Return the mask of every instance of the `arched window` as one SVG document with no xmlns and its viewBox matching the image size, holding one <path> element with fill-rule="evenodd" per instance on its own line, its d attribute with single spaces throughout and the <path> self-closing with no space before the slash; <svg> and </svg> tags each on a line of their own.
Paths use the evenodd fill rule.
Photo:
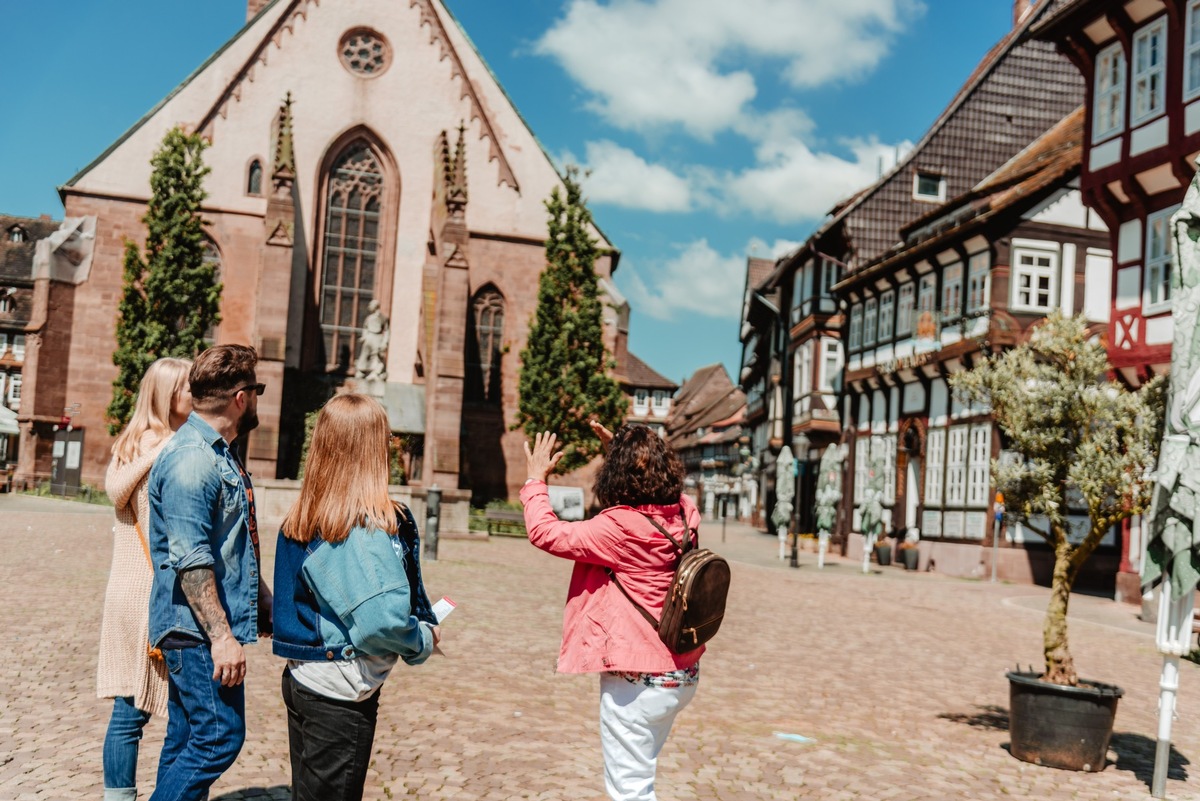
<svg viewBox="0 0 1200 801">
<path fill-rule="evenodd" d="M 27 237 L 25 229 L 18 225 L 13 225 L 8 231 L 8 238 L 10 242 L 17 243 L 22 243 L 26 241 Z"/>
<path fill-rule="evenodd" d="M 222 278 L 221 273 L 222 261 L 220 252 L 216 244 L 210 239 L 205 236 L 202 264 L 213 268 L 213 279 L 215 284 L 219 284 Z M 204 340 L 210 345 L 216 343 L 218 324 L 214 324 L 208 328 L 204 335 Z"/>
<path fill-rule="evenodd" d="M 333 160 L 326 188 L 320 307 L 320 319 L 325 351 L 324 356 L 327 368 L 345 370 L 354 360 L 359 332 L 367 315 L 368 304 L 377 291 L 377 270 L 382 203 L 384 195 L 384 173 L 380 160 L 365 140 L 360 139 L 352 142 Z"/>
<path fill-rule="evenodd" d="M 248 169 L 248 173 L 246 191 L 247 195 L 262 195 L 262 190 L 263 170 L 261 162 L 256 158 L 251 163 Z"/>
<path fill-rule="evenodd" d="M 501 403 L 501 358 L 503 345 L 505 304 L 503 296 L 493 287 L 489 286 L 479 291 L 472 302 L 472 312 L 468 334 L 468 376 L 467 399 L 496 404 Z"/>
</svg>

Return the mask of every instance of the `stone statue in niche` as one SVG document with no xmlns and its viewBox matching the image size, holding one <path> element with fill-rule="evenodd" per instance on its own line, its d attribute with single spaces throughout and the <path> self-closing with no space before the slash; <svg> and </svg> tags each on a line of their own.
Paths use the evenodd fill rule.
<svg viewBox="0 0 1200 801">
<path fill-rule="evenodd" d="M 389 320 L 380 310 L 380 305 L 377 300 L 371 300 L 368 306 L 368 312 L 359 340 L 359 354 L 355 364 L 358 379 L 370 385 L 374 382 L 382 383 L 387 379 L 386 362 L 389 333 Z"/>
</svg>

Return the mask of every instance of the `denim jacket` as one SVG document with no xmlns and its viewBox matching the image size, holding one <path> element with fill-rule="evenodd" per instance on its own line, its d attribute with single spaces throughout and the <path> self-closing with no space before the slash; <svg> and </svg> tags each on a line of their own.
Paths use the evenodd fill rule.
<svg viewBox="0 0 1200 801">
<path fill-rule="evenodd" d="M 279 534 L 275 561 L 274 654 L 304 661 L 350 660 L 361 654 L 380 656 L 395 654 L 411 665 L 423 663 L 432 651 L 432 633 L 419 623 L 436 624 L 420 573 L 418 532 L 407 508 L 399 513 L 399 534 L 393 537 L 379 530 L 354 527 L 345 541 L 330 544 L 317 536 L 305 545 Z"/>
<path fill-rule="evenodd" d="M 180 587 L 180 575 L 191 568 L 212 567 L 219 597 L 234 637 L 243 644 L 257 641 L 259 568 L 249 533 L 249 504 L 234 453 L 227 442 L 204 420 L 193 412 L 157 457 L 149 477 L 150 518 L 148 536 L 154 572 L 150 603 L 150 642 L 157 646 L 171 633 L 206 639 Z"/>
</svg>

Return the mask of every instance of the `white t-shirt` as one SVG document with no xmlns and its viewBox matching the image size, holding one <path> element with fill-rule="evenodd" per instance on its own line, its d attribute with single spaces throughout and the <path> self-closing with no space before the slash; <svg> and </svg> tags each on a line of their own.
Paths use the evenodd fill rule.
<svg viewBox="0 0 1200 801">
<path fill-rule="evenodd" d="M 293 678 L 306 689 L 331 699 L 359 702 L 371 697 L 385 681 L 398 659 L 398 655 L 390 654 L 385 656 L 360 655 L 351 660 L 333 661 L 310 661 L 288 660 L 288 667 Z"/>
</svg>

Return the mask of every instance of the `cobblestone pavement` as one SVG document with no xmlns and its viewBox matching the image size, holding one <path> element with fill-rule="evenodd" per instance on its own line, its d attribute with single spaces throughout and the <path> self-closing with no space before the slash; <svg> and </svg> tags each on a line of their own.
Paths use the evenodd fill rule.
<svg viewBox="0 0 1200 801">
<path fill-rule="evenodd" d="M 812 553 L 802 553 L 799 570 L 776 560 L 776 541 L 737 524 L 709 523 L 702 531 L 705 542 L 735 561 L 728 619 L 702 665 L 700 692 L 678 721 L 660 761 L 659 796 L 663 799 L 1148 799 L 1153 760 L 1159 660 L 1149 627 L 1131 609 L 1088 595 L 1073 598 L 1072 645 L 1082 674 L 1124 687 L 1107 769 L 1087 774 L 1035 767 L 1008 754 L 1006 668 L 1039 662 L 1041 613 L 1047 593 L 1041 588 L 957 580 L 875 566 L 865 577 L 854 562 L 835 558 L 819 572 Z M 371 799 L 600 799 L 603 795 L 596 728 L 597 682 L 593 676 L 560 676 L 553 673 L 569 565 L 538 552 L 519 539 L 494 537 L 491 541 L 444 540 L 426 571 L 431 594 L 453 596 L 460 608 L 446 625 L 445 654 L 418 668 L 399 667 L 383 690 L 380 721 L 367 795 Z M 111 509 L 0 495 L 0 604 L 5 618 L 0 650 L 0 800 L 101 798 L 100 751 L 109 706 L 94 696 L 96 643 L 110 554 Z M 288 799 L 287 729 L 279 690 L 280 662 L 261 644 L 249 648 L 248 741 L 236 765 L 213 787 L 213 800 Z M 1193 710 L 1200 708 L 1200 667 L 1184 662 L 1168 798 L 1200 800 L 1200 731 Z M 151 788 L 165 723 L 156 719 L 147 730 L 141 764 L 143 798 Z M 804 742 L 780 738 L 779 733 L 812 738 Z"/>
</svg>

